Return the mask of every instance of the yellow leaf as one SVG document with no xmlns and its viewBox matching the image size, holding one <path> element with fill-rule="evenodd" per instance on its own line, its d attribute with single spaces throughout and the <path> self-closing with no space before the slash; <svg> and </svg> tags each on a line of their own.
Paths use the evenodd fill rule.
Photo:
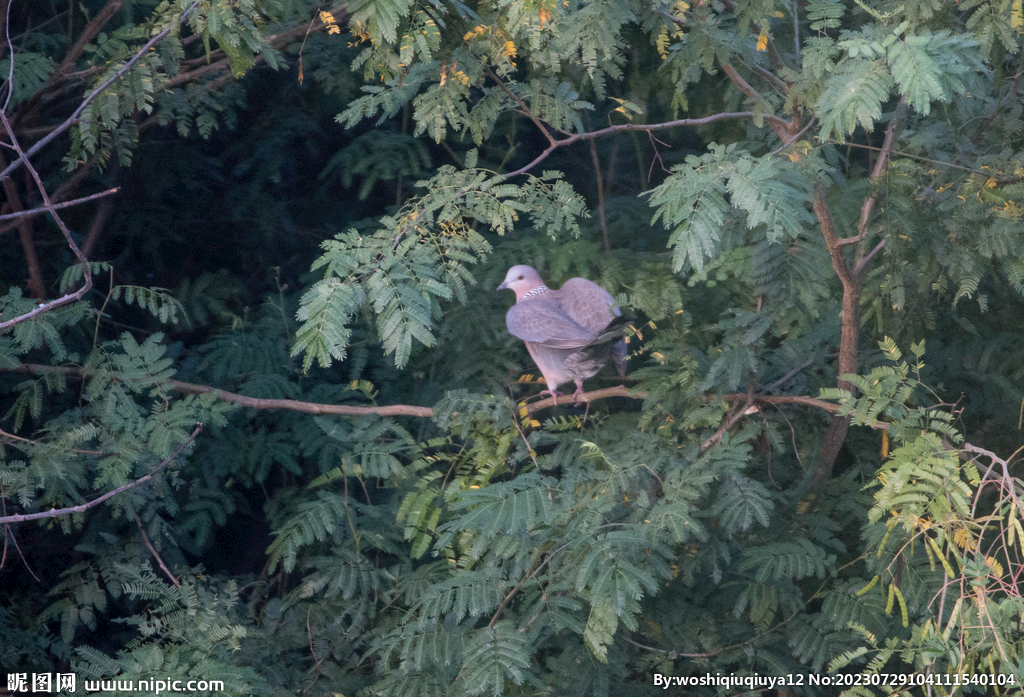
<svg viewBox="0 0 1024 697">
<path fill-rule="evenodd" d="M 763 28 L 758 37 L 757 46 L 757 52 L 767 51 L 768 39 L 768 32 Z"/>
</svg>

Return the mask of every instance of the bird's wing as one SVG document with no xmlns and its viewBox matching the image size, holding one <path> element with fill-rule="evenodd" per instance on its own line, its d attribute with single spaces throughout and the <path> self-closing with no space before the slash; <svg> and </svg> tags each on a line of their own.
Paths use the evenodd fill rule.
<svg viewBox="0 0 1024 697">
<path fill-rule="evenodd" d="M 620 313 L 611 294 L 599 285 L 582 278 L 572 278 L 565 282 L 559 290 L 552 293 L 553 299 L 564 312 L 577 324 L 593 333 L 601 332 Z"/>
<path fill-rule="evenodd" d="M 596 333 L 577 323 L 555 303 L 549 302 L 545 297 L 517 303 L 506 314 L 507 328 L 511 334 L 525 341 L 550 348 L 571 349 L 584 346 L 594 339 Z"/>
</svg>

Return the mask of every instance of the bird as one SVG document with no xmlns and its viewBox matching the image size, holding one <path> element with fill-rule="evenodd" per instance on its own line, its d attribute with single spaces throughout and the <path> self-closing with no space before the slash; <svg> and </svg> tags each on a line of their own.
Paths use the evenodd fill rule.
<svg viewBox="0 0 1024 697">
<path fill-rule="evenodd" d="M 549 387 L 540 394 L 550 394 L 556 406 L 559 386 L 571 381 L 577 386 L 572 401 L 578 401 L 583 393 L 583 380 L 593 376 L 612 358 L 621 377 L 626 374 L 627 348 L 622 336 L 625 321 L 610 292 L 591 281 L 578 277 L 567 280 L 557 291 L 549 289 L 535 268 L 525 265 L 517 265 L 510 268 L 497 290 L 510 289 L 516 293 L 516 303 L 506 313 L 506 325 L 510 334 L 522 340 Z"/>
</svg>

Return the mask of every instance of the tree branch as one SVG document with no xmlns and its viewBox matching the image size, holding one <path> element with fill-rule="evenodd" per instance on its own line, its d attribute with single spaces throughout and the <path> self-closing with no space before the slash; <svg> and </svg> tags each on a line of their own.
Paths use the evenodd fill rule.
<svg viewBox="0 0 1024 697">
<path fill-rule="evenodd" d="M 83 29 L 78 39 L 66 55 L 51 77 L 51 82 L 59 75 L 64 75 L 71 69 L 84 50 L 85 46 L 95 38 L 103 27 L 123 6 L 125 0 L 109 0 L 107 4 L 103 7 Z"/>
<path fill-rule="evenodd" d="M 549 144 L 534 160 L 517 170 L 501 175 L 502 179 L 508 179 L 525 173 L 547 158 L 556 149 L 567 146 L 580 141 L 600 137 L 614 133 L 630 131 L 637 131 L 650 132 L 672 128 L 690 126 L 702 126 L 722 120 L 754 117 L 754 112 L 724 112 L 700 118 L 676 120 L 654 124 L 621 124 L 585 133 L 573 134 Z M 765 115 L 765 120 L 774 119 L 783 123 L 787 123 L 780 119 Z"/>
<path fill-rule="evenodd" d="M 0 322 L 0 331 L 32 318 L 42 313 L 77 300 L 83 296 L 92 288 L 92 276 L 88 261 L 74 241 L 67 227 L 56 211 L 39 175 L 20 146 L 13 129 L 5 113 L 0 109 L 0 119 L 9 136 L 12 145 L 25 165 L 28 171 L 36 183 L 46 208 L 50 213 L 64 236 L 67 243 L 83 268 L 83 285 L 79 290 L 50 302 L 41 304 L 33 310 L 5 322 Z"/>
<path fill-rule="evenodd" d="M 549 130 L 544 124 L 532 111 L 522 98 L 512 92 L 507 86 L 493 71 L 490 66 L 485 66 L 485 70 L 487 74 L 499 87 L 506 95 L 518 105 L 523 115 L 530 119 L 546 138 L 551 145 L 557 143 Z"/>
<path fill-rule="evenodd" d="M 19 219 L 9 227 L 19 229 L 19 240 L 25 257 L 28 273 L 27 285 L 30 296 L 41 302 L 45 300 L 45 286 L 43 282 L 41 269 L 35 247 L 32 224 L 30 219 L 26 217 L 23 211 L 23 203 L 17 185 L 12 178 L 8 177 L 2 180 L 2 184 L 7 200 L 4 207 L 14 212 L 0 216 L 1 219 L 9 216 Z M 0 150 L 0 166 L 6 165 L 6 159 Z"/>
<path fill-rule="evenodd" d="M 178 449 L 164 460 L 153 470 L 139 479 L 130 482 L 91 501 L 81 505 L 37 513 L 12 515 L 0 517 L 0 524 L 14 523 L 40 519 L 53 518 L 70 514 L 83 512 L 117 495 L 151 479 L 179 455 L 197 436 L 203 428 L 203 424 L 199 422 L 193 432 L 181 445 Z"/>
<path fill-rule="evenodd" d="M 410 405 L 358 406 L 315 403 L 286 399 L 259 399 L 237 394 L 214 387 L 184 382 L 172 379 L 161 383 L 183 392 L 193 394 L 212 394 L 220 400 L 255 409 L 286 410 L 325 415 L 358 416 L 367 415 L 433 417 L 433 408 Z M 814 398 L 798 395 L 786 395 L 776 396 L 755 394 L 752 399 L 752 406 L 790 404 L 808 406 L 824 410 L 834 414 L 840 410 L 840 405 Z M 16 372 L 32 374 L 60 373 L 68 377 L 87 378 L 92 374 L 81 367 L 67 366 L 52 366 L 37 364 L 22 364 L 9 368 L 0 368 L 0 372 Z M 647 391 L 631 389 L 623 384 L 582 393 L 580 401 L 593 401 L 613 397 L 623 397 L 633 399 L 646 399 L 649 395 Z M 730 393 L 723 395 L 708 395 L 707 400 L 719 399 L 729 402 L 747 402 L 748 393 Z M 527 413 L 531 414 L 556 405 L 550 396 L 527 405 Z M 872 427 L 878 429 L 888 428 L 884 422 L 877 422 Z"/>
<path fill-rule="evenodd" d="M 180 589 L 180 583 L 167 567 L 159 554 L 150 541 L 145 531 L 140 517 L 135 512 L 134 517 L 143 540 L 147 548 L 157 561 L 160 567 L 176 587 Z"/>
<path fill-rule="evenodd" d="M 866 234 L 869 219 L 881 191 L 875 186 L 884 174 L 891 159 L 892 147 L 898 128 L 901 128 L 907 111 L 907 105 L 904 97 L 901 97 L 890 123 L 886 130 L 884 140 L 870 178 L 869 183 L 874 189 L 865 199 L 861 208 L 861 212 L 857 227 L 858 235 L 862 237 Z"/>
<path fill-rule="evenodd" d="M 112 84 L 119 79 L 153 47 L 171 33 L 173 29 L 181 24 L 185 19 L 199 4 L 199 0 L 195 0 L 181 15 L 177 20 L 171 23 L 138 50 L 135 55 L 109 78 L 93 90 L 81 103 L 70 116 L 66 119 L 56 128 L 33 145 L 28 151 L 21 153 L 19 158 L 7 166 L 0 174 L 0 179 L 7 176 L 23 163 L 27 164 L 29 159 L 40 150 L 75 123 L 90 103 Z"/>
<path fill-rule="evenodd" d="M 204 74 L 228 67 L 229 63 L 222 48 L 212 52 L 209 57 L 197 59 L 207 64 L 179 74 L 167 80 L 164 84 L 164 88 L 171 88 L 192 80 Z M 325 23 L 315 20 L 309 26 L 301 25 L 266 37 L 267 43 L 274 48 L 279 48 L 298 35 L 320 31 L 327 27 Z M 340 25 L 347 20 L 347 12 L 344 6 L 330 11 Z M 260 63 L 264 60 L 262 55 L 254 55 L 255 65 Z"/>
<path fill-rule="evenodd" d="M 70 207 L 115 194 L 120 191 L 120 187 L 115 187 L 110 189 L 83 197 L 64 202 L 51 204 L 53 209 L 61 209 Z M 8 220 L 12 220 L 24 217 L 37 215 L 48 212 L 50 209 L 44 206 L 8 214 L 0 215 L 0 221 Z M 0 230 L 1 235 L 5 230 Z"/>
<path fill-rule="evenodd" d="M 736 70 L 730 63 L 722 63 L 721 65 L 723 70 L 729 78 L 732 83 L 746 95 L 758 102 L 764 104 L 765 101 L 758 91 L 751 86 Z M 768 122 L 773 131 L 785 142 L 790 136 L 790 130 L 796 126 L 780 118 L 769 114 L 762 114 L 763 118 Z"/>
</svg>

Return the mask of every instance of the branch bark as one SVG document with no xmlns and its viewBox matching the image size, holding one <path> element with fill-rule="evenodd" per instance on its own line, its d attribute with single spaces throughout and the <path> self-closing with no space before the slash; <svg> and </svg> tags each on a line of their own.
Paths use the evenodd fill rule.
<svg viewBox="0 0 1024 697">
<path fill-rule="evenodd" d="M 862 203 L 858 224 L 858 234 L 853 238 L 841 238 L 836 228 L 820 182 L 815 185 L 812 206 L 819 223 L 833 267 L 843 286 L 841 333 L 837 368 L 839 376 L 837 383 L 838 388 L 854 392 L 854 386 L 840 376 L 857 372 L 862 278 L 868 263 L 884 246 L 884 239 L 868 253 L 862 254 L 852 269 L 846 258 L 843 248 L 854 242 L 860 243 L 867 239 L 869 221 L 881 191 L 877 185 L 885 173 L 891 159 L 892 147 L 906 114 L 906 102 L 901 98 L 888 128 L 870 179 L 871 191 Z M 836 416 L 832 421 L 819 450 L 817 466 L 814 477 L 816 484 L 829 479 L 837 457 L 845 440 L 849 426 L 849 418 Z"/>
<path fill-rule="evenodd" d="M 83 268 L 83 285 L 76 291 L 49 302 L 41 304 L 33 310 L 4 322 L 0 322 L 0 331 L 30 319 L 42 313 L 75 301 L 84 296 L 92 288 L 92 276 L 88 261 L 74 241 L 67 227 L 57 212 L 39 175 L 24 152 L 4 111 L 0 109 L 0 120 L 6 130 L 12 145 L 36 184 L 46 208 L 51 214 L 67 243 Z M 11 168 L 7 166 L 6 171 Z"/>
<path fill-rule="evenodd" d="M 33 235 L 33 228 L 31 219 L 25 211 L 17 185 L 11 177 L 2 178 L 2 185 L 7 199 L 6 206 L 11 212 L 0 216 L 0 220 L 9 218 L 18 220 L 11 227 L 17 227 L 19 234 L 19 241 L 26 259 L 28 274 L 27 286 L 30 296 L 40 301 L 45 300 L 45 286 L 43 282 L 41 269 L 36 252 Z M 6 167 L 7 161 L 0 149 L 0 166 Z"/>
<path fill-rule="evenodd" d="M 54 209 L 61 209 L 109 196 L 120 191 L 120 186 L 107 190 L 69 201 L 52 204 Z M 0 215 L 0 221 L 9 220 L 14 220 L 31 216 L 35 216 L 48 212 L 48 208 L 44 206 L 27 210 L 23 210 L 15 213 Z M 0 234 L 4 233 L 7 229 L 0 229 Z M 56 194 L 51 200 L 56 199 Z"/>
<path fill-rule="evenodd" d="M 260 399 L 234 393 L 210 386 L 184 382 L 171 379 L 164 383 L 176 390 L 191 394 L 213 394 L 220 400 L 255 409 L 296 411 L 321 415 L 362 416 L 367 415 L 433 417 L 433 408 L 412 405 L 358 406 L 317 403 L 286 399 Z M 709 401 L 718 398 L 728 402 L 749 402 L 748 406 L 779 405 L 789 404 L 807 406 L 823 410 L 834 414 L 840 410 L 840 405 L 810 397 L 798 395 L 765 395 L 742 393 L 731 393 L 718 396 L 713 395 L 706 397 Z M 33 364 L 21 364 L 11 368 L 0 368 L 0 372 L 16 372 L 41 375 L 58 372 L 70 378 L 86 378 L 90 376 L 89 372 L 80 367 Z M 623 384 L 582 393 L 580 402 L 595 401 L 612 397 L 623 397 L 633 399 L 646 399 L 649 395 L 647 391 L 631 389 Z M 556 405 L 550 396 L 527 405 L 527 413 L 531 414 Z M 876 422 L 872 428 L 885 429 L 888 425 L 883 422 Z M 568 404 L 563 396 L 562 406 Z"/>
<path fill-rule="evenodd" d="M 51 78 L 51 82 L 55 81 L 57 76 L 66 74 L 74 65 L 84 50 L 85 46 L 95 38 L 103 27 L 123 6 L 125 0 L 110 0 L 83 29 L 78 39 L 66 55 Z"/>
</svg>

